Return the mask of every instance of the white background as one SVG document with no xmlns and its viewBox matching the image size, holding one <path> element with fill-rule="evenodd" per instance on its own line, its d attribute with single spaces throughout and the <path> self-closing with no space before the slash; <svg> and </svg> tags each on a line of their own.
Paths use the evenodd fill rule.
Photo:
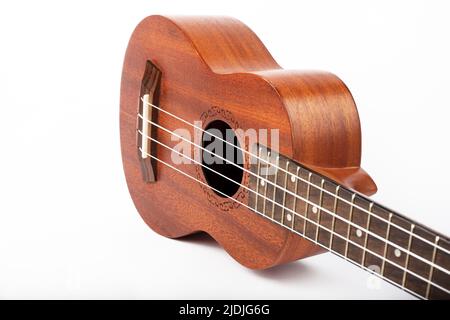
<svg viewBox="0 0 450 320">
<path fill-rule="evenodd" d="M 199 239 L 187 241 L 169 240 L 152 232 L 139 217 L 128 194 L 121 165 L 118 120 L 121 67 L 128 39 L 136 24 L 147 15 L 168 13 L 230 15 L 242 20 L 257 33 L 279 63 L 286 68 L 327 70 L 339 75 L 350 88 L 359 107 L 363 133 L 363 166 L 376 180 L 380 190 L 375 199 L 445 234 L 450 234 L 450 218 L 448 204 L 450 154 L 448 150 L 450 97 L 449 93 L 450 57 L 449 37 L 450 25 L 448 1 L 427 1 L 198 1 L 0 1 L 0 298 L 293 298 L 370 298 L 407 299 L 411 296 L 387 284 L 373 285 L 366 273 L 329 253 L 266 271 L 251 271 L 238 264 L 213 242 Z"/>
</svg>

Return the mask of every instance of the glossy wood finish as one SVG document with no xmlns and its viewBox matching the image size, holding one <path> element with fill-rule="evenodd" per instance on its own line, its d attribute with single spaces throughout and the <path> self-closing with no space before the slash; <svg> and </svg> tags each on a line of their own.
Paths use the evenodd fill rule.
<svg viewBox="0 0 450 320">
<path fill-rule="evenodd" d="M 147 61 L 152 61 L 162 73 L 158 104 L 164 109 L 188 121 L 223 119 L 233 128 L 276 128 L 280 130 L 280 152 L 351 188 L 366 194 L 374 193 L 377 187 L 360 166 L 361 152 L 361 139 L 359 119 L 353 98 L 343 82 L 331 73 L 290 71 L 281 69 L 254 33 L 242 23 L 234 19 L 222 17 L 173 17 L 151 16 L 141 22 L 132 35 L 125 57 L 121 88 L 120 122 L 123 163 L 129 190 L 136 207 L 144 220 L 153 230 L 165 236 L 174 238 L 200 231 L 206 231 L 223 246 L 228 253 L 246 267 L 262 269 L 322 252 L 319 247 L 247 209 L 217 195 L 201 185 L 158 163 L 156 183 L 148 184 L 143 181 L 136 146 L 137 113 L 142 79 Z M 160 111 L 157 123 L 171 130 L 182 127 L 192 129 Z M 179 170 L 205 181 L 197 165 L 178 165 Z M 167 133 L 158 129 L 158 139 L 169 146 L 174 145 Z M 170 151 L 158 146 L 157 156 L 170 163 Z M 242 187 L 234 196 L 244 203 L 248 203 L 248 194 Z M 244 186 L 249 180 L 248 175 L 244 175 Z M 247 146 L 240 136 L 242 146 Z"/>
</svg>

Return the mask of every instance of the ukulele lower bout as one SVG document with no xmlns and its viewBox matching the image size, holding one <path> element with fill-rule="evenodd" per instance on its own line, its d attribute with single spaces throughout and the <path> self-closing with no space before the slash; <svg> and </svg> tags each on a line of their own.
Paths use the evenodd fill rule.
<svg viewBox="0 0 450 320">
<path fill-rule="evenodd" d="M 207 232 L 236 260 L 249 268 L 263 269 L 323 252 L 330 251 L 367 270 L 379 270 L 382 278 L 420 297 L 427 298 L 447 297 L 450 284 L 448 277 L 448 239 L 365 198 L 376 191 L 376 185 L 361 167 L 361 138 L 359 118 L 353 98 L 344 83 L 333 74 L 322 72 L 301 72 L 281 69 L 255 34 L 247 27 L 236 19 L 221 17 L 172 17 L 152 16 L 143 20 L 134 31 L 127 48 L 122 76 L 120 116 L 122 158 L 128 187 L 135 205 L 142 218 L 153 230 L 167 237 L 177 238 L 201 231 Z"/>
</svg>

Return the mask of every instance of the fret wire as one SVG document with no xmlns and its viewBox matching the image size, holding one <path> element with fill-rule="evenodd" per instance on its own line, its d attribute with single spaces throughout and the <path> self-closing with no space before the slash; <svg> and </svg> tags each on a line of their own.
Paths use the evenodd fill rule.
<svg viewBox="0 0 450 320">
<path fill-rule="evenodd" d="M 319 228 L 321 217 L 321 209 L 318 210 L 318 215 L 317 222 L 318 224 L 316 228 L 315 241 L 317 242 L 318 240 Z M 319 202 L 319 208 L 323 207 L 322 206 L 323 198 L 323 193 L 324 192 L 320 191 Z M 321 181 L 321 188 L 323 189 L 324 184 L 325 180 L 323 178 Z"/>
<path fill-rule="evenodd" d="M 382 266 L 381 271 L 381 275 L 384 275 L 385 263 L 386 259 L 388 242 L 386 240 L 385 244 L 383 256 Z M 386 238 L 387 240 L 389 239 L 391 222 L 393 215 L 392 213 L 389 213 L 389 217 L 386 234 Z"/>
<path fill-rule="evenodd" d="M 160 159 L 148 153 L 148 156 L 163 164 L 172 169 L 197 182 L 205 186 L 211 188 L 215 191 L 223 195 L 241 205 L 251 210 L 253 210 L 252 208 L 244 203 L 239 201 L 232 197 L 227 196 L 226 194 L 221 191 L 210 186 L 204 182 L 193 177 L 179 169 Z M 372 270 L 353 261 L 344 256 L 338 252 L 330 249 L 330 252 L 340 257 L 361 268 L 370 272 L 380 278 L 398 287 L 403 290 L 408 292 L 420 298 L 425 298 L 418 293 L 413 291 L 408 288 L 404 287 L 400 287 L 397 283 L 377 273 L 373 273 Z M 286 226 L 282 225 L 277 221 L 271 219 L 261 212 L 256 210 L 255 212 L 268 219 L 269 219 L 283 227 L 285 227 L 302 237 L 314 242 L 314 240 L 303 234 L 299 232 L 294 229 L 290 229 Z M 315 243 L 320 246 L 326 249 L 329 249 L 320 243 Z M 433 286 L 437 286 L 436 284 L 432 283 Z M 340 236 L 339 234 L 336 235 Z M 328 231 L 328 230 L 324 227 Z"/>
<path fill-rule="evenodd" d="M 412 240 L 412 235 L 410 234 L 408 242 L 408 246 L 405 260 L 405 269 L 407 269 L 403 272 L 402 285 L 403 286 L 405 286 L 406 280 L 406 271 L 408 268 L 409 263 L 409 259 L 410 255 L 407 253 L 410 252 Z M 415 226 L 413 223 L 410 230 L 411 232 L 412 233 Z"/>
<path fill-rule="evenodd" d="M 295 178 L 295 194 L 299 193 L 298 192 L 298 183 L 299 179 Z M 296 212 L 297 212 L 296 209 L 297 197 L 294 197 L 293 206 L 293 211 Z M 292 227 L 294 230 L 295 222 L 295 214 L 293 214 L 292 217 Z M 297 177 L 298 175 L 300 168 L 298 165 L 296 171 Z"/>
<path fill-rule="evenodd" d="M 274 184 L 272 198 L 273 199 L 272 206 L 272 210 L 271 214 L 273 220 L 274 218 L 274 214 L 276 202 L 275 200 L 277 185 L 277 180 L 278 174 L 279 156 L 277 156 L 276 159 L 276 166 L 275 170 Z"/>
<path fill-rule="evenodd" d="M 334 201 L 333 210 L 335 213 L 337 212 L 338 198 L 336 197 L 335 196 Z M 332 222 L 331 229 L 333 233 L 334 231 L 335 221 L 335 217 L 333 214 L 332 218 Z M 330 242 L 329 247 L 331 250 L 333 241 L 334 236 L 332 233 L 330 237 Z M 335 192 L 336 196 L 339 192 L 340 187 L 339 184 L 336 188 Z"/>
<path fill-rule="evenodd" d="M 184 123 L 191 126 L 195 129 L 199 130 L 209 135 L 210 136 L 220 140 L 239 150 L 252 156 L 256 156 L 252 152 L 236 146 L 228 141 L 225 140 L 187 121 L 149 102 L 145 102 L 155 108 Z M 168 132 L 188 142 L 189 143 L 194 144 L 193 142 L 183 137 L 177 135 L 165 128 L 150 120 L 146 119 L 140 114 L 138 112 L 138 117 L 148 122 L 153 124 L 159 128 Z M 415 237 L 435 247 L 434 243 L 422 237 L 417 235 L 412 235 Z M 400 226 L 393 224 L 392 226 L 404 232 L 409 233 L 409 231 L 405 229 Z M 372 214 L 376 218 L 379 220 L 387 223 L 388 221 L 382 217 Z M 370 214 L 370 212 L 363 208 L 357 205 L 355 205 L 357 209 Z M 442 247 L 438 246 L 441 250 L 450 255 L 450 251 Z M 307 181 L 299 176 L 295 178 L 297 178 L 311 185 L 311 183 Z M 353 205 L 345 199 L 341 198 L 339 199 L 350 205 Z M 228 162 L 235 165 L 233 162 L 226 159 L 222 159 Z M 327 193 L 334 197 L 334 195 L 326 190 L 323 190 Z M 268 163 L 268 161 L 262 158 L 258 159 Z M 313 184 L 314 187 L 319 188 L 319 187 Z M 142 102 L 143 100 L 142 96 L 141 98 Z M 207 152 L 211 152 L 208 149 Z M 201 148 L 201 146 L 197 146 Z M 283 170 L 282 168 L 279 169 Z"/>
<path fill-rule="evenodd" d="M 414 253 L 409 253 L 418 259 L 426 263 L 426 264 L 430 264 L 430 262 L 424 258 Z M 393 243 L 388 240 L 389 244 L 397 248 L 401 251 L 405 251 L 405 249 L 398 245 Z M 339 219 L 351 225 L 355 224 L 351 221 L 347 221 L 343 218 L 338 215 L 337 216 Z M 380 239 L 384 242 L 386 242 L 386 239 L 384 239 L 378 235 L 368 231 L 373 236 Z M 417 236 L 413 234 L 408 231 L 405 232 L 408 234 L 414 236 L 419 239 L 423 239 L 424 242 L 430 242 L 425 239 Z M 346 203 L 350 203 L 352 207 L 361 208 L 358 206 L 353 204 L 342 198 L 338 198 Z M 446 274 L 450 274 L 449 270 L 446 270 L 439 266 L 435 266 Z M 153 122 L 151 122 L 162 129 L 167 131 L 175 135 L 174 133 L 169 130 L 165 128 L 160 126 Z M 390 223 L 394 227 L 400 230 L 405 230 L 397 225 Z M 437 247 L 443 251 L 443 252 L 450 253 L 449 251 L 439 246 Z M 309 181 L 307 181 L 309 189 L 311 185 L 320 188 Z M 328 210 L 321 208 L 326 212 L 336 217 L 335 213 L 329 212 Z M 308 199 L 304 199 L 298 195 L 294 195 L 301 198 L 308 203 L 312 202 Z M 274 185 L 268 178 L 265 182 L 266 182 L 266 190 L 267 188 L 267 184 L 270 183 Z M 160 142 L 156 140 L 151 137 L 145 136 L 148 138 L 160 144 Z M 379 217 L 376 214 L 375 216 L 383 221 L 388 221 L 383 218 Z M 265 160 L 260 158 L 265 162 L 270 164 L 270 161 Z M 186 139 L 188 142 L 197 146 L 197 145 L 190 141 Z M 298 176 L 299 180 L 305 181 L 304 179 Z M 223 158 L 224 160 L 234 164 L 227 159 Z M 143 135 L 141 131 L 137 130 L 141 135 Z M 360 209 L 369 213 L 366 209 Z M 267 153 L 269 154 L 268 158 L 270 158 L 270 151 Z M 283 190 L 286 192 L 292 193 L 287 190 Z M 264 210 L 265 208 L 266 200 L 264 203 Z M 277 168 L 283 170 L 283 169 L 277 166 Z M 280 188 L 279 186 L 275 186 L 275 188 Z M 328 193 L 330 193 L 327 190 L 323 190 Z M 433 242 L 432 244 L 433 248 L 435 246 Z M 243 168 L 243 170 L 248 171 L 247 169 Z M 200 148 L 204 149 L 203 147 L 199 146 Z M 205 149 L 206 151 L 210 152 L 209 150 Z M 304 224 L 306 226 L 306 220 Z M 178 136 L 183 139 L 185 138 Z M 250 173 L 254 175 L 251 171 Z"/>
<path fill-rule="evenodd" d="M 368 236 L 368 232 L 365 233 L 364 247 L 365 249 L 367 248 Z M 369 230 L 370 230 L 370 215 L 367 216 L 367 220 L 366 229 Z M 363 250 L 362 263 L 364 266 L 366 254 L 366 250 Z M 369 206 L 369 211 L 372 212 L 374 203 L 372 201 Z"/>
<path fill-rule="evenodd" d="M 305 202 L 305 216 L 303 228 L 303 233 L 307 234 L 306 233 L 306 219 L 308 219 L 308 215 L 309 203 L 307 202 Z M 306 199 L 309 201 L 310 188 L 310 184 L 308 184 L 307 189 Z M 312 175 L 311 171 L 308 176 L 308 181 L 310 182 Z"/>
<path fill-rule="evenodd" d="M 266 214 L 267 190 L 269 178 L 268 175 L 270 168 L 269 170 L 269 166 L 271 166 L 270 162 L 268 162 L 268 165 L 266 167 L 266 179 L 265 183 L 264 196 L 265 198 L 263 204 L 263 213 Z M 271 154 L 269 150 L 267 157 L 269 160 Z"/>
<path fill-rule="evenodd" d="M 432 280 L 434 268 L 433 269 L 433 265 L 431 265 L 430 268 L 428 280 L 426 292 L 425 298 L 428 299 L 431 287 L 430 284 Z M 433 250 L 432 257 L 432 263 L 434 264 L 435 262 L 437 247 L 435 246 Z M 438 242 L 440 238 L 438 235 L 435 239 L 435 244 L 438 244 Z"/>
<path fill-rule="evenodd" d="M 348 224 L 347 231 L 347 237 L 346 235 L 347 240 L 345 244 L 345 255 L 347 258 L 348 252 L 349 240 L 350 234 L 351 226 L 352 225 Z M 352 221 L 353 211 L 354 206 L 350 206 L 349 220 L 350 222 Z M 351 199 L 352 203 L 354 203 L 356 195 L 354 192 Z"/>
<path fill-rule="evenodd" d="M 259 191 L 259 185 L 260 181 L 259 180 L 261 172 L 260 169 L 261 163 L 260 161 L 256 161 L 258 162 L 257 167 L 257 174 L 258 172 L 256 179 L 256 192 L 257 194 L 255 198 L 255 209 L 257 209 L 258 208 L 257 203 L 258 205 Z M 260 156 L 262 151 L 262 150 L 261 146 L 258 151 L 258 156 Z"/>
<path fill-rule="evenodd" d="M 283 192 L 283 200 L 282 206 L 283 204 L 281 219 L 281 223 L 283 224 L 284 222 L 285 208 L 286 192 Z M 285 174 L 284 185 L 285 190 L 287 187 L 287 180 L 288 176 L 289 175 Z M 289 161 L 287 161 L 286 164 L 286 171 L 288 171 L 289 167 Z"/>
</svg>

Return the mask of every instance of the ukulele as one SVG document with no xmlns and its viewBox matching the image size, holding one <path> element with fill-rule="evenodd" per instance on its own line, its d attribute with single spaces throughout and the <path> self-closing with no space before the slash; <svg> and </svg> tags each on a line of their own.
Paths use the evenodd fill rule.
<svg viewBox="0 0 450 320">
<path fill-rule="evenodd" d="M 346 85 L 332 73 L 283 70 L 275 61 L 257 36 L 245 25 L 236 19 L 225 17 L 177 17 L 149 16 L 137 26 L 130 39 L 123 66 L 120 103 L 120 134 L 123 165 L 130 194 L 143 220 L 157 233 L 170 238 L 176 238 L 199 232 L 207 232 L 237 261 L 248 268 L 263 269 L 328 251 L 422 299 L 450 299 L 450 247 L 449 238 L 369 199 L 378 190 L 370 176 L 361 168 L 361 136 L 360 123 L 354 100 Z"/>
</svg>

